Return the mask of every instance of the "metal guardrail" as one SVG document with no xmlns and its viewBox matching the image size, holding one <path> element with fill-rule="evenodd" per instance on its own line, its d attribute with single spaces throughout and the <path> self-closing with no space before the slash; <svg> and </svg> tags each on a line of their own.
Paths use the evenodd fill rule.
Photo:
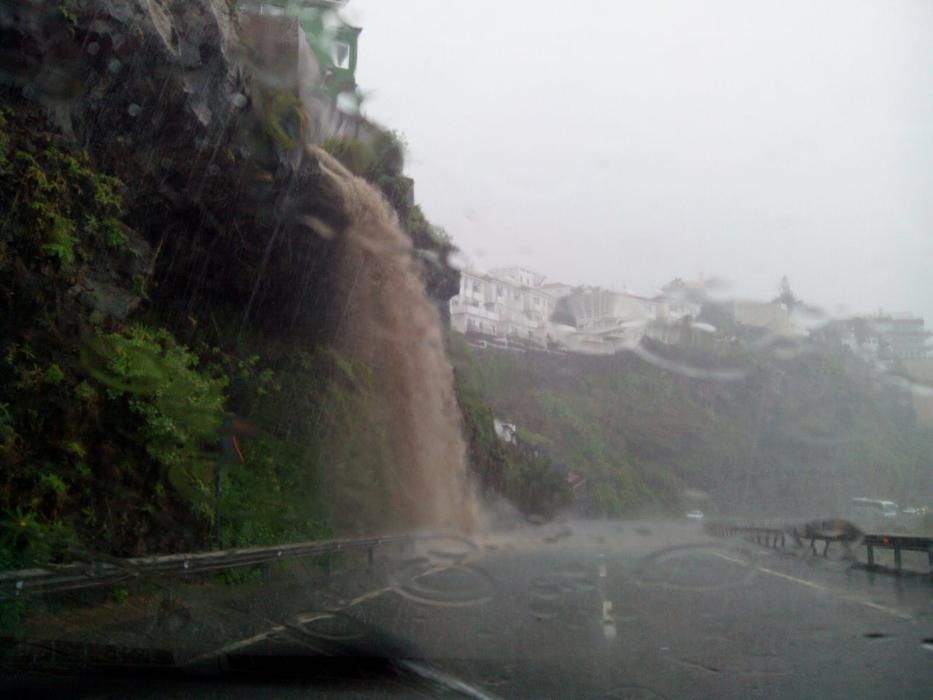
<svg viewBox="0 0 933 700">
<path fill-rule="evenodd" d="M 709 533 L 718 536 L 734 536 L 739 535 L 746 536 L 763 546 L 784 547 L 786 543 L 787 532 L 781 528 L 768 527 L 711 522 L 705 522 L 704 529 Z"/>
<path fill-rule="evenodd" d="M 931 575 L 933 575 L 933 537 L 896 534 L 889 535 L 883 534 L 866 534 L 862 540 L 862 544 L 867 547 L 868 567 L 874 567 L 874 548 L 881 548 L 893 549 L 896 569 L 900 571 L 902 567 L 902 551 L 927 552 Z"/>
<path fill-rule="evenodd" d="M 259 547 L 123 559 L 111 558 L 84 564 L 49 565 L 39 568 L 4 572 L 0 573 L 0 599 L 15 598 L 26 594 L 53 593 L 111 585 L 150 576 L 189 575 L 214 572 L 226 569 L 265 564 L 284 560 L 333 554 L 349 551 L 366 550 L 371 565 L 376 547 L 396 543 L 411 543 L 414 535 L 400 535 L 310 542 Z"/>
<path fill-rule="evenodd" d="M 743 536 L 759 545 L 777 548 L 784 548 L 790 538 L 799 548 L 808 540 L 812 552 L 816 554 L 816 542 L 824 542 L 823 556 L 827 556 L 830 543 L 839 542 L 849 549 L 853 544 L 867 547 L 867 567 L 875 568 L 874 549 L 890 549 L 894 551 L 895 568 L 897 572 L 902 572 L 902 551 L 927 552 L 931 576 L 933 576 L 933 537 L 896 534 L 863 534 L 856 536 L 853 531 L 839 528 L 825 527 L 826 524 L 837 524 L 843 521 L 826 521 L 778 527 L 718 522 L 708 522 L 704 524 L 705 531 L 717 536 Z"/>
</svg>

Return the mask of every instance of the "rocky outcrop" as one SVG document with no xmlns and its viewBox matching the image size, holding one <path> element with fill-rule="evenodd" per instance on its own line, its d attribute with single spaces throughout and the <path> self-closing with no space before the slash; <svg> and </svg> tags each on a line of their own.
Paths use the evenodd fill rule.
<svg viewBox="0 0 933 700">
<path fill-rule="evenodd" d="M 271 330 L 305 325 L 309 331 L 320 332 L 327 321 L 301 312 L 326 292 L 328 256 L 333 247 L 308 220 L 327 221 L 339 229 L 340 219 L 314 160 L 306 154 L 302 141 L 303 117 L 291 95 L 251 64 L 251 53 L 240 40 L 237 18 L 225 0 L 66 0 L 60 3 L 26 2 L 0 9 L 0 43 L 4 48 L 2 82 L 25 99 L 42 105 L 67 141 L 88 151 L 97 168 L 124 181 L 127 218 L 156 254 L 148 286 L 152 299 L 176 306 L 181 318 L 194 315 L 212 299 L 243 312 L 242 323 L 254 320 Z M 110 311 L 121 313 L 133 304 L 118 298 L 112 280 L 100 275 L 91 284 Z"/>
</svg>

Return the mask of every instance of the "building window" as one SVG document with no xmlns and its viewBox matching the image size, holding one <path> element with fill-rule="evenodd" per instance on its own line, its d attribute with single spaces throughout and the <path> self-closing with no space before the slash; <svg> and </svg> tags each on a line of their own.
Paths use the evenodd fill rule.
<svg viewBox="0 0 933 700">
<path fill-rule="evenodd" d="M 497 297 L 502 298 L 504 295 L 504 290 L 502 286 L 497 286 Z"/>
<path fill-rule="evenodd" d="M 334 65 L 338 68 L 345 69 L 350 69 L 350 46 L 348 43 L 340 41 L 334 41 L 331 52 Z"/>
<path fill-rule="evenodd" d="M 473 291 L 479 293 L 477 292 L 481 292 L 481 285 L 479 282 L 475 281 L 473 283 Z"/>
</svg>

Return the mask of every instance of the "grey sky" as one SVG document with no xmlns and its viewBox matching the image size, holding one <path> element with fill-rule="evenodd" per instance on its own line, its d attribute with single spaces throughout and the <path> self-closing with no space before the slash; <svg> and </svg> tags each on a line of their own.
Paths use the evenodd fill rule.
<svg viewBox="0 0 933 700">
<path fill-rule="evenodd" d="M 371 117 L 405 134 L 410 146 L 408 173 L 415 178 L 417 198 L 432 221 L 445 226 L 479 269 L 512 264 L 526 265 L 562 281 L 650 290 L 675 277 L 722 276 L 739 296 L 772 297 L 782 274 L 788 275 L 797 294 L 832 311 L 911 310 L 933 320 L 933 6 L 929 0 L 718 0 L 668 2 L 661 0 L 578 0 L 572 4 L 537 0 L 351 0 L 347 14 L 362 24 L 358 81 L 371 94 L 365 108 Z"/>
</svg>

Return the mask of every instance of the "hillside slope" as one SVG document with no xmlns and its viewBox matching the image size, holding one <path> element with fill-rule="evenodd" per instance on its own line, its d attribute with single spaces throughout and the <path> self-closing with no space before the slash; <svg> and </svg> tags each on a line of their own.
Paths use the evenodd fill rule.
<svg viewBox="0 0 933 700">
<path fill-rule="evenodd" d="M 582 506 L 595 514 L 616 515 L 687 507 L 695 490 L 709 494 L 706 508 L 726 513 L 782 515 L 842 512 L 851 496 L 868 495 L 890 498 L 904 505 L 923 504 L 933 498 L 929 461 L 933 452 L 933 431 L 917 423 L 908 397 L 888 387 L 866 367 L 852 359 L 811 349 L 783 360 L 765 351 L 734 356 L 730 361 L 744 376 L 736 380 L 689 377 L 631 354 L 602 357 L 475 350 L 456 339 L 452 343 L 458 376 L 492 405 L 496 415 L 547 439 L 551 456 L 588 478 L 588 499 Z M 668 367 L 727 362 L 723 358 L 658 347 Z"/>
</svg>

